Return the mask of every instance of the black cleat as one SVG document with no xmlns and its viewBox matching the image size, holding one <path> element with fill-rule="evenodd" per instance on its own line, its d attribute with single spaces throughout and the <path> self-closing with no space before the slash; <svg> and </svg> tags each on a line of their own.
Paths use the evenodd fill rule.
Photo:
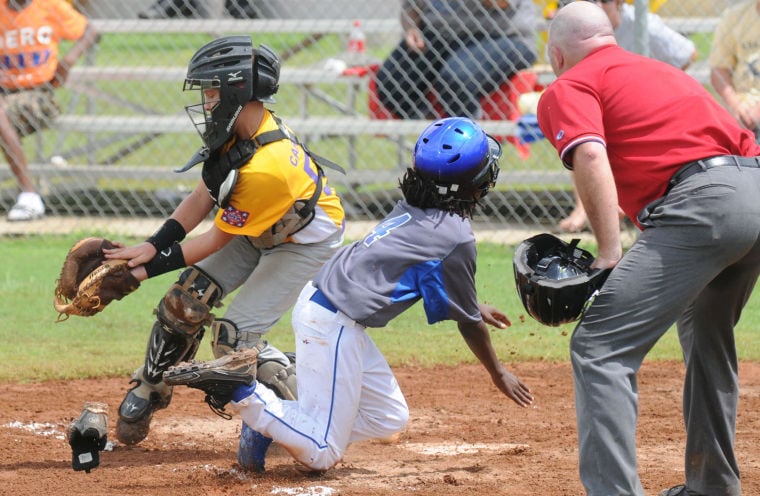
<svg viewBox="0 0 760 496">
<path fill-rule="evenodd" d="M 246 349 L 228 354 L 214 360 L 204 362 L 196 361 L 181 363 L 169 368 L 163 375 L 163 381 L 169 386 L 183 385 L 204 391 L 206 395 L 205 401 L 209 404 L 213 411 L 223 417 L 230 418 L 230 414 L 222 413 L 225 405 L 231 401 L 234 391 L 241 386 L 250 386 L 255 382 L 258 350 L 254 349 Z"/>
</svg>

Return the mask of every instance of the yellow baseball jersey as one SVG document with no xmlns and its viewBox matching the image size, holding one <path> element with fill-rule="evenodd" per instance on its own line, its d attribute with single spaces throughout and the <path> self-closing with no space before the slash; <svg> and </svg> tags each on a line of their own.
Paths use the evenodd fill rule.
<svg viewBox="0 0 760 496">
<path fill-rule="evenodd" d="M 757 4 L 755 0 L 743 2 L 727 9 L 724 13 L 715 32 L 711 52 L 708 60 L 710 67 L 721 67 L 731 69 L 733 78 L 733 85 L 739 96 L 746 103 L 750 105 L 760 104 L 760 13 L 757 9 Z"/>
<path fill-rule="evenodd" d="M 256 238 L 270 230 L 289 212 L 298 200 L 307 201 L 312 197 L 316 189 L 317 171 L 316 165 L 300 146 L 287 138 L 260 147 L 249 161 L 239 169 L 239 176 L 231 195 L 228 208 L 218 210 L 214 224 L 221 230 L 233 234 L 250 236 Z M 286 242 L 311 243 L 321 241 L 343 228 L 344 212 L 336 191 L 329 185 L 327 177 L 322 177 L 322 191 L 315 208 L 315 217 L 306 227 L 288 237 Z M 265 110 L 265 117 L 253 138 L 265 132 L 279 128 L 270 111 Z"/>
</svg>

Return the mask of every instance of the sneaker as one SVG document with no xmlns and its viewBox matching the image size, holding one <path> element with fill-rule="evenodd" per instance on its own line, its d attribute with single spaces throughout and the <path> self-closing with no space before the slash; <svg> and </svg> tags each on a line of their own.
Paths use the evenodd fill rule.
<svg viewBox="0 0 760 496">
<path fill-rule="evenodd" d="M 244 422 L 242 424 L 238 450 L 238 462 L 241 467 L 246 470 L 262 474 L 265 470 L 265 459 L 267 451 L 273 440 L 254 430 Z"/>
<path fill-rule="evenodd" d="M 683 485 L 678 485 L 662 491 L 659 494 L 659 496 L 688 496 L 689 494 L 687 490 L 685 485 L 681 484 Z"/>
<path fill-rule="evenodd" d="M 133 445 L 137 444 L 146 438 L 149 432 L 153 413 L 157 410 L 166 408 L 170 404 L 172 396 L 172 388 L 164 383 L 152 384 L 145 379 L 143 372 L 144 367 L 140 367 L 134 373 L 130 382 L 136 384 L 126 395 L 119 408 L 119 417 L 117 421 L 116 432 L 117 439 L 127 445 Z"/>
<path fill-rule="evenodd" d="M 7 215 L 7 221 L 28 221 L 43 218 L 45 213 L 45 208 L 41 196 L 33 192 L 21 192 L 18 197 L 16 203 L 10 210 Z"/>
<path fill-rule="evenodd" d="M 183 385 L 204 391 L 206 395 L 205 399 L 215 413 L 226 418 L 232 418 L 227 414 L 223 414 L 225 405 L 233 399 L 233 394 L 239 386 L 251 386 L 255 381 L 258 350 L 254 348 L 234 352 L 213 360 L 205 362 L 194 361 L 181 363 L 171 367 L 163 374 L 163 381 L 169 385 Z"/>
<path fill-rule="evenodd" d="M 84 407 L 79 417 L 68 426 L 66 436 L 72 450 L 72 468 L 76 471 L 83 470 L 87 473 L 99 465 L 99 451 L 105 449 L 107 442 L 107 413 L 108 407 L 105 403 L 87 402 Z"/>
</svg>

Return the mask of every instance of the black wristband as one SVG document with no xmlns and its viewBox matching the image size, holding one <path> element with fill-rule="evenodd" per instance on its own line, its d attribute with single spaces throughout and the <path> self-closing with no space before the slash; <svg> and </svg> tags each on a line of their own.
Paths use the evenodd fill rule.
<svg viewBox="0 0 760 496">
<path fill-rule="evenodd" d="M 154 246 L 158 253 L 169 247 L 175 242 L 181 241 L 186 237 L 186 232 L 182 225 L 176 220 L 172 218 L 168 218 L 164 223 L 156 232 L 149 237 L 146 241 Z"/>
<path fill-rule="evenodd" d="M 180 243 L 175 241 L 171 246 L 161 251 L 150 261 L 144 264 L 148 279 L 186 266 L 185 260 Z"/>
</svg>

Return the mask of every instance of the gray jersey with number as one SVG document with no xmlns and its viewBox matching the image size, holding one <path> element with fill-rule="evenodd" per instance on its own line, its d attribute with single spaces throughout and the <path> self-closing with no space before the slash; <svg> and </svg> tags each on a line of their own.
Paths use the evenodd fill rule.
<svg viewBox="0 0 760 496">
<path fill-rule="evenodd" d="M 382 327 L 421 299 L 429 324 L 448 319 L 460 322 L 477 322 L 481 320 L 475 287 L 476 249 L 474 236 L 469 220 L 437 209 L 418 209 L 401 200 L 389 215 L 364 239 L 344 247 L 324 265 L 315 278 L 314 283 L 339 310 L 354 320 L 368 327 Z"/>
</svg>

